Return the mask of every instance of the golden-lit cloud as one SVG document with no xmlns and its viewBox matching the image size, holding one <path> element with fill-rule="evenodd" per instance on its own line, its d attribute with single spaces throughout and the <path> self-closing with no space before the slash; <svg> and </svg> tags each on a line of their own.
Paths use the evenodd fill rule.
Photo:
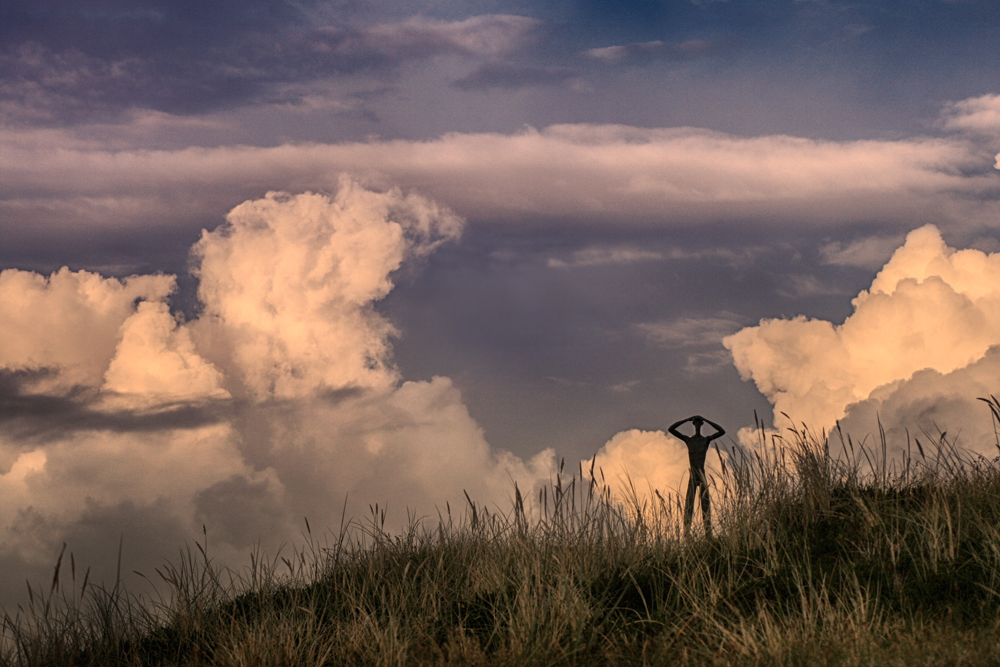
<svg viewBox="0 0 1000 667">
<path fill-rule="evenodd" d="M 377 193 L 344 179 L 336 195 L 274 193 L 234 208 L 222 227 L 204 233 L 192 252 L 202 308 L 189 322 L 171 312 L 167 301 L 176 284 L 173 276 L 135 276 L 122 280 L 63 269 L 47 277 L 16 269 L 0 273 L 0 392 L 20 410 L 3 414 L 7 427 L 0 436 L 0 560 L 6 574 L 0 595 L 5 602 L 48 567 L 61 542 L 68 542 L 78 561 L 96 565 L 95 580 L 108 576 L 106 546 L 123 538 L 130 569 L 150 571 L 177 546 L 208 529 L 215 556 L 234 565 L 255 542 L 271 550 L 296 539 L 304 516 L 321 530 L 338 525 L 345 506 L 350 518 L 371 504 L 389 505 L 394 526 L 401 527 L 408 510 L 435 517 L 435 507 L 464 502 L 464 490 L 482 503 L 506 505 L 515 481 L 526 491 L 549 477 L 554 455 L 546 450 L 529 462 L 490 447 L 449 378 L 402 383 L 392 363 L 390 341 L 397 332 L 372 306 L 392 289 L 394 272 L 461 233 L 462 219 L 425 198 L 393 189 Z"/>
<path fill-rule="evenodd" d="M 174 289 L 174 277 L 161 275 L 134 276 L 123 281 L 84 271 L 74 272 L 64 268 L 47 277 L 31 272 L 9 269 L 0 274 L 0 370 L 52 370 L 58 374 L 46 376 L 50 388 L 53 382 L 67 389 L 75 385 L 98 386 L 116 351 L 118 331 L 135 310 L 134 301 L 163 301 Z"/>
<path fill-rule="evenodd" d="M 996 361 L 996 346 L 1000 344 L 1000 253 L 988 254 L 975 249 L 957 250 L 946 245 L 937 229 L 928 225 L 912 231 L 870 285 L 853 300 L 854 312 L 841 324 L 803 317 L 765 320 L 723 339 L 743 379 L 752 380 L 774 406 L 774 423 L 779 429 L 790 424 L 784 415 L 817 431 L 832 429 L 839 420 L 844 431 L 856 439 L 878 432 L 877 419 L 892 435 L 905 439 L 905 428 L 919 434 L 921 429 L 935 434 L 939 429 L 955 435 L 964 431 L 963 445 L 984 453 L 994 449 L 992 433 L 984 440 L 989 422 L 988 410 L 975 399 L 998 391 L 991 380 Z"/>
<path fill-rule="evenodd" d="M 123 322 L 117 334 L 120 338 L 115 355 L 107 369 L 102 391 L 142 398 L 144 402 L 209 398 L 229 398 L 229 393 L 221 387 L 223 378 L 221 372 L 197 353 L 188 328 L 179 324 L 163 302 L 142 301 L 138 304 L 134 313 Z"/>
<path fill-rule="evenodd" d="M 397 380 L 389 355 L 393 327 L 371 308 L 392 289 L 391 275 L 407 258 L 429 253 L 440 241 L 457 237 L 463 221 L 423 198 L 398 192 L 374 193 L 345 180 L 334 200 L 314 193 L 295 196 L 276 194 L 242 204 L 229 213 L 227 225 L 204 235 L 192 250 L 198 262 L 199 298 L 205 309 L 193 329 L 212 358 L 233 370 L 229 378 L 240 381 L 243 392 L 258 398 L 305 396 L 321 389 L 385 387 Z"/>
</svg>

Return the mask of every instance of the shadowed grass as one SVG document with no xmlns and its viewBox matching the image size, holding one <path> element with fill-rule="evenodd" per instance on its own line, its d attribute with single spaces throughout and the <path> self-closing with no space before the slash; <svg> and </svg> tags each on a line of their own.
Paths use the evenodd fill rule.
<svg viewBox="0 0 1000 667">
<path fill-rule="evenodd" d="M 557 479 L 529 502 L 516 486 L 512 510 L 504 514 L 469 501 L 454 517 L 449 506 L 433 527 L 412 518 L 405 534 L 386 532 L 384 511 L 375 506 L 367 520 L 347 524 L 326 543 L 309 537 L 301 551 L 268 561 L 255 554 L 250 568 L 239 574 L 216 568 L 200 543 L 158 573 L 164 598 L 152 602 L 77 581 L 74 565 L 68 583 L 60 580 L 61 562 L 47 594 L 32 593 L 30 607 L 4 619 L 3 665 L 850 665 L 1000 665 L 1000 462 L 964 455 L 943 437 L 934 442 L 915 440 L 915 456 L 898 465 L 885 459 L 884 437 L 873 449 L 846 439 L 844 459 L 830 458 L 823 435 L 792 429 L 781 440 L 764 436 L 756 449 L 728 457 L 718 481 L 715 538 L 680 539 L 678 498 L 657 493 L 644 500 L 634 490 L 624 502 L 583 472 Z"/>
</svg>

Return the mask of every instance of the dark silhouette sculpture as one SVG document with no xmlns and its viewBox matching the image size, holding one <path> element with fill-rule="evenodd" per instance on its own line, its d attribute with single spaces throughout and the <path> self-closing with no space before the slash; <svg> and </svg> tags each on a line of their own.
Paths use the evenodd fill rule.
<svg viewBox="0 0 1000 667">
<path fill-rule="evenodd" d="M 709 487 L 704 467 L 706 457 L 709 446 L 712 441 L 724 435 L 725 431 L 721 426 L 699 415 L 696 415 L 674 423 L 668 430 L 670 434 L 685 442 L 688 448 L 690 465 L 690 477 L 686 495 L 684 514 L 684 536 L 688 535 L 692 521 L 696 491 L 700 486 L 701 492 L 701 506 L 706 535 L 711 535 L 711 513 Z M 680 432 L 678 428 L 686 422 L 691 422 L 695 429 L 695 433 L 689 436 Z M 713 427 L 717 432 L 712 435 L 705 435 L 701 433 L 701 427 L 706 423 Z"/>
</svg>

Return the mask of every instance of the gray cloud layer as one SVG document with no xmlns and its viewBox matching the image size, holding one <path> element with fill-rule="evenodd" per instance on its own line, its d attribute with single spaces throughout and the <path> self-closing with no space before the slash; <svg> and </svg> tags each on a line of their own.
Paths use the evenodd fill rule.
<svg viewBox="0 0 1000 667">
<path fill-rule="evenodd" d="M 289 144 L 272 147 L 231 146 L 172 150 L 108 150 L 62 133 L 36 130 L 6 133 L 0 140 L 5 189 L 0 211 L 14 237 L 50 229 L 125 229 L 141 219 L 146 228 L 187 225 L 197 230 L 245 198 L 259 196 L 276 184 L 293 191 L 331 189 L 344 171 L 381 187 L 393 183 L 419 188 L 469 218 L 501 220 L 561 217 L 672 226 L 729 219 L 768 225 L 797 225 L 806 220 L 819 225 L 847 225 L 862 221 L 892 221 L 904 228 L 921 222 L 991 228 L 1000 187 L 993 141 L 955 134 L 940 138 L 830 142 L 783 136 L 744 137 L 693 129 L 655 129 L 583 124 L 555 126 L 513 134 L 451 133 L 430 141 L 379 140 L 333 144 Z M 980 103 L 992 109 L 996 99 L 985 97 Z"/>
<path fill-rule="evenodd" d="M 406 63 L 444 56 L 478 59 L 500 57 L 520 47 L 540 22 L 527 17 L 507 15 L 482 15 L 451 22 L 417 17 L 400 22 L 369 25 L 323 24 L 292 3 L 214 3 L 204 7 L 194 4 L 151 2 L 86 4 L 66 3 L 44 9 L 15 2 L 0 12 L 0 24 L 19 27 L 0 34 L 0 111 L 7 122 L 58 124 L 111 117 L 135 107 L 187 115 L 260 101 L 294 101 L 310 92 L 302 90 L 295 94 L 291 86 L 361 72 L 377 76 L 392 74 Z"/>
</svg>

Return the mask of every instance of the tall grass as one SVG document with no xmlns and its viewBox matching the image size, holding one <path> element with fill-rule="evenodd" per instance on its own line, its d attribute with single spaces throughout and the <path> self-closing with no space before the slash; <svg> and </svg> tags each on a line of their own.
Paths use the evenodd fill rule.
<svg viewBox="0 0 1000 667">
<path fill-rule="evenodd" d="M 1000 664 L 1000 461 L 966 455 L 944 438 L 915 440 L 914 456 L 899 466 L 885 458 L 884 438 L 872 448 L 845 438 L 845 457 L 830 457 L 824 437 L 804 429 L 788 431 L 780 441 L 763 435 L 756 449 L 729 457 L 717 481 L 714 536 L 680 537 L 677 497 L 631 493 L 623 502 L 585 470 L 561 476 L 529 499 L 516 487 L 509 512 L 486 508 L 470 498 L 462 509 L 446 507 L 433 525 L 413 518 L 402 535 L 385 530 L 385 511 L 374 506 L 368 519 L 348 523 L 325 541 L 308 536 L 300 550 L 268 561 L 256 553 L 248 570 L 232 572 L 215 567 L 202 541 L 156 573 L 162 596 L 152 601 L 77 580 L 74 563 L 59 562 L 45 594 L 33 590 L 29 606 L 3 618 L 3 665 L 729 665 L 921 665 Z"/>
</svg>

